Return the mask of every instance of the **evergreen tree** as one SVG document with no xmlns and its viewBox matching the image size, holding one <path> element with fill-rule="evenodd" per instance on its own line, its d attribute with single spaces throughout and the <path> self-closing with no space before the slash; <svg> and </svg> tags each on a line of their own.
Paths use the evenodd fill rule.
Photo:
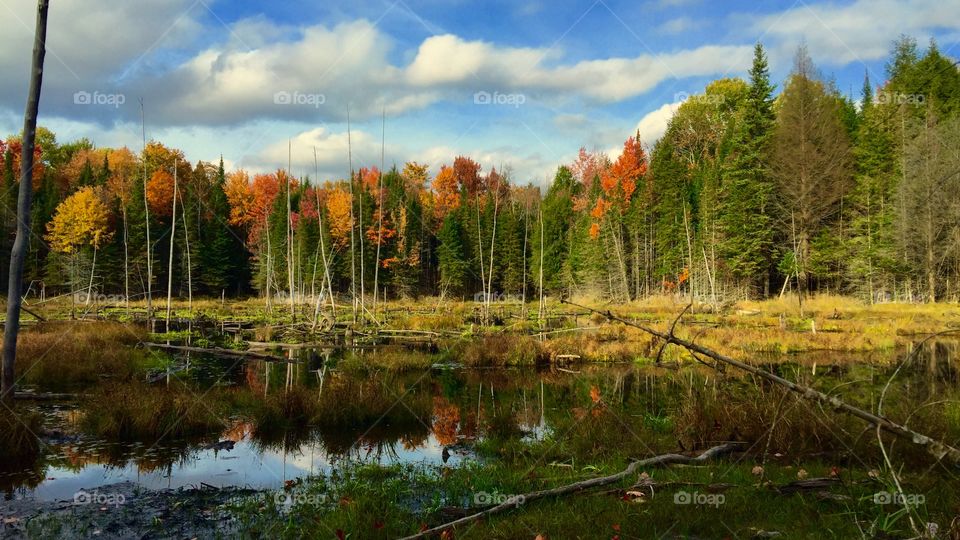
<svg viewBox="0 0 960 540">
<path fill-rule="evenodd" d="M 225 191 L 226 179 L 222 157 L 206 204 L 208 217 L 203 220 L 202 229 L 204 233 L 201 241 L 202 283 L 208 292 L 215 295 L 222 291 L 235 293 L 238 285 L 238 271 L 237 264 L 242 253 L 238 253 L 238 237 L 235 231 L 231 229 L 226 220 L 230 210 Z"/>
<path fill-rule="evenodd" d="M 772 199 L 774 192 L 774 182 L 768 165 L 775 120 L 773 108 L 773 87 L 770 82 L 767 58 L 762 46 L 757 43 L 750 75 L 750 88 L 740 112 L 740 122 L 734 138 L 732 159 L 723 174 L 719 222 L 723 235 L 721 251 L 732 274 L 739 281 L 761 287 L 764 295 L 768 295 L 773 243 Z"/>
<path fill-rule="evenodd" d="M 461 222 L 462 210 L 457 210 L 447 214 L 438 233 L 438 263 L 442 290 L 462 294 L 465 290 L 465 280 L 468 270 L 468 265 L 463 246 L 464 234 L 464 228 Z"/>
<path fill-rule="evenodd" d="M 557 171 L 553 180 L 541 205 L 542 231 L 536 221 L 531 222 L 531 247 L 528 251 L 531 281 L 538 284 L 540 272 L 541 250 L 543 263 L 543 284 L 545 291 L 554 294 L 560 294 L 570 285 L 569 264 L 568 260 L 571 240 L 571 229 L 575 216 L 573 210 L 573 198 L 576 194 L 577 184 L 570 169 L 562 165 Z"/>
<path fill-rule="evenodd" d="M 865 77 L 862 93 L 859 125 L 853 151 L 855 162 L 855 186 L 850 198 L 852 209 L 850 256 L 848 263 L 848 276 L 855 288 L 873 301 L 891 290 L 896 264 L 894 222 L 896 211 L 895 197 L 896 191 L 896 155 L 890 132 L 882 125 L 885 112 L 874 104 L 874 97 L 869 78 Z"/>
</svg>

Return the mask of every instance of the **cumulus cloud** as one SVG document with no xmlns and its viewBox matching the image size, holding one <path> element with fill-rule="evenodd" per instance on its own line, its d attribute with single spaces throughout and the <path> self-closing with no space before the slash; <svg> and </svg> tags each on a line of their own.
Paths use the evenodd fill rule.
<svg viewBox="0 0 960 540">
<path fill-rule="evenodd" d="M 580 95 L 602 102 L 617 102 L 643 94 L 667 79 L 702 76 L 745 67 L 741 61 L 731 65 L 730 58 L 742 58 L 751 48 L 747 46 L 706 46 L 670 53 L 641 55 L 631 58 L 614 58 L 582 61 L 571 64 L 547 63 L 558 54 L 544 49 L 500 47 L 481 41 L 468 41 L 453 35 L 430 37 L 422 43 L 414 60 L 406 70 L 407 80 L 415 85 L 526 91 L 535 91 L 558 96 L 566 94 Z"/>
<path fill-rule="evenodd" d="M 841 66 L 854 62 L 868 62 L 886 58 L 891 48 L 891 41 L 901 34 L 913 35 L 922 43 L 938 29 L 960 30 L 960 9 L 954 4 L 940 0 L 857 0 L 844 6 L 832 3 L 818 5 L 803 3 L 784 12 L 760 16 L 744 15 L 750 32 L 765 36 L 764 40 L 775 41 L 771 55 L 781 61 L 789 61 L 800 41 L 805 40 L 814 59 L 831 66 Z"/>
<path fill-rule="evenodd" d="M 749 51 L 747 46 L 708 46 L 674 52 L 564 63 L 561 48 L 513 47 L 446 34 L 426 37 L 405 63 L 394 62 L 393 39 L 369 20 L 355 20 L 331 26 L 318 25 L 300 26 L 278 25 L 262 17 L 240 20 L 211 33 L 203 31 L 200 21 L 207 7 L 184 0 L 150 0 L 133 4 L 84 6 L 77 0 L 64 0 L 51 16 L 49 70 L 45 83 L 44 107 L 48 114 L 91 120 L 107 125 L 139 119 L 138 99 L 143 98 L 150 123 L 171 126 L 208 125 L 229 126 L 264 118 L 318 123 L 343 120 L 349 111 L 355 118 L 405 114 L 445 100 L 463 102 L 477 90 L 522 92 L 545 102 L 585 99 L 600 103 L 618 102 L 643 94 L 668 79 L 709 75 L 730 68 L 728 59 Z M 30 26 L 23 23 L 1 37 L 0 70 L 25 73 L 30 44 Z M 22 77 L 3 78 L 0 105 L 18 109 L 23 94 Z M 103 107 L 76 103 L 74 94 L 79 91 L 123 96 Z M 32 13 L 29 0 L 17 0 L 13 9 L 23 18 Z M 196 36 L 220 36 L 215 42 L 197 43 Z"/>
<path fill-rule="evenodd" d="M 645 144 L 651 146 L 662 137 L 666 130 L 670 121 L 674 114 L 683 102 L 667 103 L 648 113 L 640 120 L 636 127 L 640 134 L 641 141 Z"/>
<path fill-rule="evenodd" d="M 72 98 L 77 91 L 115 93 L 125 86 L 126 80 L 154 66 L 152 54 L 162 47 L 166 51 L 180 52 L 193 45 L 195 37 L 204 35 L 197 18 L 203 8 L 188 0 L 148 0 L 93 4 L 79 0 L 59 0 L 50 7 L 43 89 L 43 109 L 45 113 L 80 118 L 94 117 L 109 123 L 124 113 L 116 107 L 77 106 Z M 22 111 L 26 95 L 35 20 L 36 2 L 31 0 L 6 0 L 0 4 L 0 19 L 4 28 L 0 35 L 0 87 L 0 106 Z M 135 109 L 132 95 L 123 108 Z"/>
<path fill-rule="evenodd" d="M 288 140 L 277 140 L 266 145 L 264 149 L 245 161 L 245 166 L 255 170 L 268 170 L 287 165 L 289 144 L 291 167 L 294 174 L 315 176 L 314 148 L 316 150 L 316 165 L 321 179 L 347 178 L 350 167 L 349 151 L 352 150 L 354 168 L 380 166 L 381 142 L 379 137 L 362 130 L 336 131 L 324 127 L 320 127 L 298 133 Z M 396 163 L 401 164 L 405 151 L 392 144 L 384 147 L 384 155 L 385 169 Z"/>
</svg>

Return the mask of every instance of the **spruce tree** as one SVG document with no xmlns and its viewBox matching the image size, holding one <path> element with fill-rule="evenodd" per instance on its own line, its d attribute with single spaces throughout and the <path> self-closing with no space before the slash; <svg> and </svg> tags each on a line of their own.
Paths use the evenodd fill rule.
<svg viewBox="0 0 960 540">
<path fill-rule="evenodd" d="M 535 284 L 539 278 L 541 254 L 541 235 L 543 238 L 543 279 L 544 289 L 552 294 L 561 293 L 569 284 L 568 272 L 563 271 L 567 267 L 570 248 L 570 231 L 575 217 L 572 200 L 577 186 L 572 173 L 567 166 L 559 167 L 542 203 L 543 235 L 536 220 L 531 220 L 530 230 L 532 247 L 527 250 L 530 261 L 530 276 Z"/>
<path fill-rule="evenodd" d="M 734 277 L 742 282 L 761 287 L 764 295 L 769 294 L 769 277 L 772 258 L 773 236 L 771 209 L 774 185 L 769 168 L 769 157 L 775 118 L 773 107 L 773 86 L 770 81 L 768 63 L 763 47 L 758 43 L 755 47 L 755 53 L 750 75 L 750 88 L 740 113 L 740 123 L 735 135 L 732 159 L 723 174 L 720 221 L 719 225 L 723 235 L 721 250 Z"/>
<path fill-rule="evenodd" d="M 862 93 L 859 125 L 853 150 L 855 162 L 855 186 L 851 198 L 852 211 L 850 252 L 847 273 L 855 288 L 873 301 L 892 287 L 893 273 L 896 263 L 894 223 L 896 208 L 895 202 L 897 171 L 896 154 L 890 131 L 883 126 L 883 116 L 885 112 L 874 104 L 874 96 L 869 79 L 865 77 Z"/>
<path fill-rule="evenodd" d="M 462 294 L 465 290 L 465 279 L 467 275 L 468 265 L 463 246 L 464 227 L 461 222 L 463 209 L 447 213 L 437 237 L 439 245 L 437 251 L 441 285 L 441 290 Z"/>
<path fill-rule="evenodd" d="M 237 275 L 237 236 L 227 223 L 230 210 L 225 191 L 226 181 L 223 160 L 221 156 L 216 176 L 210 190 L 209 199 L 206 203 L 207 209 L 207 217 L 202 225 L 203 235 L 201 239 L 202 275 L 202 284 L 209 294 L 217 295 L 222 291 L 235 292 Z"/>
</svg>

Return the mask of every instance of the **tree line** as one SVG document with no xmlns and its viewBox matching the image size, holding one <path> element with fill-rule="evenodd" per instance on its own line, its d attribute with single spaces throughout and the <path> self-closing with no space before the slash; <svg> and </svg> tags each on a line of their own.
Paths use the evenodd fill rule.
<svg viewBox="0 0 960 540">
<path fill-rule="evenodd" d="M 883 82 L 866 77 L 859 96 L 847 96 L 817 70 L 803 46 L 798 49 L 791 72 L 778 88 L 771 80 L 765 50 L 758 43 L 748 79 L 717 79 L 679 105 L 662 138 L 646 148 L 638 135 L 627 138 L 617 158 L 582 148 L 573 163 L 561 165 L 546 188 L 515 182 L 509 169 L 486 171 L 472 158 L 463 155 L 436 170 L 412 161 L 388 170 L 367 163 L 335 180 L 293 176 L 287 169 L 263 174 L 224 170 L 223 163 L 189 163 L 182 152 L 152 140 L 136 153 L 127 148 L 98 148 L 85 139 L 60 144 L 48 129 L 37 129 L 32 233 L 23 287 L 28 294 L 118 295 L 128 299 L 261 294 L 270 306 L 348 297 L 376 304 L 378 299 L 432 295 L 493 301 L 504 296 L 533 300 L 548 295 L 591 295 L 622 301 L 658 294 L 680 294 L 711 302 L 774 296 L 788 291 L 851 294 L 872 301 L 937 301 L 960 296 L 960 70 L 933 42 L 923 51 L 911 37 L 896 40 Z M 19 138 L 0 141 L 2 227 L 0 279 L 6 279 L 15 222 Z"/>
</svg>

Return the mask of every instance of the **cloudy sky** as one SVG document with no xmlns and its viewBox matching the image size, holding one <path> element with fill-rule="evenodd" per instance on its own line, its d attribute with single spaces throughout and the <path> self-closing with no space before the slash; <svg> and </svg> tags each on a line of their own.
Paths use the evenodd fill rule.
<svg viewBox="0 0 960 540">
<path fill-rule="evenodd" d="M 263 2 L 248 0 L 167 0 L 107 1 L 52 0 L 40 123 L 54 130 L 62 142 L 85 136 L 99 146 L 140 146 L 140 99 L 144 104 L 147 137 L 183 149 L 190 160 L 215 160 L 222 154 L 228 166 L 263 171 L 285 166 L 290 142 L 294 174 L 313 174 L 315 149 L 321 178 L 343 177 L 347 169 L 347 114 L 351 117 L 354 164 L 379 165 L 382 135 L 387 166 L 413 159 L 431 164 L 431 174 L 458 154 L 471 155 L 486 168 L 511 166 L 515 181 L 542 183 L 560 163 L 570 162 L 580 146 L 613 152 L 637 128 L 648 145 L 659 136 L 677 103 L 717 77 L 745 75 L 756 40 L 768 47 L 775 83 L 783 81 L 797 45 L 805 40 L 816 63 L 845 92 L 858 93 L 864 73 L 881 82 L 892 39 L 905 32 L 925 45 L 932 36 L 947 55 L 960 56 L 960 9 L 955 0 L 764 1 L 652 0 L 530 0 L 469 2 L 458 0 L 352 0 L 348 2 Z M 36 1 L 0 0 L 0 135 L 19 132 L 26 91 Z"/>
</svg>

